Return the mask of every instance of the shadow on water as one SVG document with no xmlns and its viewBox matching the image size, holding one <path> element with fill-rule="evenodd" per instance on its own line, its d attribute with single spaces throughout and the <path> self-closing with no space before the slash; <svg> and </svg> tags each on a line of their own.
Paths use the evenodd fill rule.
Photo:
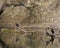
<svg viewBox="0 0 60 48">
<path fill-rule="evenodd" d="M 0 44 L 2 48 L 8 48 L 8 47 L 2 39 L 0 37 Z"/>
</svg>

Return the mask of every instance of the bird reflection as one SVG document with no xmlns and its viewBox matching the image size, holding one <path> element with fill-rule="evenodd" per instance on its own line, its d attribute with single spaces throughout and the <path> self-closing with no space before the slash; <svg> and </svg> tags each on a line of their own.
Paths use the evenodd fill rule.
<svg viewBox="0 0 60 48">
<path fill-rule="evenodd" d="M 53 34 L 48 34 L 50 33 L 46 32 L 46 35 L 52 38 L 48 41 L 46 41 L 46 48 L 50 42 L 53 44 L 55 35 L 54 36 L 54 31 L 52 27 L 51 29 L 51 33 Z"/>
</svg>

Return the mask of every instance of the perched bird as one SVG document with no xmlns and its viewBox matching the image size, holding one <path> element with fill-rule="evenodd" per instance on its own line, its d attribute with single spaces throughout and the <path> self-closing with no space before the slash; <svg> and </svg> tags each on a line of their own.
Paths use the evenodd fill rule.
<svg viewBox="0 0 60 48">
<path fill-rule="evenodd" d="M 4 12 L 3 7 L 0 11 L 0 15 Z"/>
<path fill-rule="evenodd" d="M 53 35 L 54 33 L 54 31 L 52 27 L 51 31 Z"/>
<path fill-rule="evenodd" d="M 19 24 L 16 23 L 16 26 L 19 27 Z"/>
<path fill-rule="evenodd" d="M 5 0 L 0 0 L 0 15 L 4 12 L 5 4 L 6 4 Z"/>
</svg>

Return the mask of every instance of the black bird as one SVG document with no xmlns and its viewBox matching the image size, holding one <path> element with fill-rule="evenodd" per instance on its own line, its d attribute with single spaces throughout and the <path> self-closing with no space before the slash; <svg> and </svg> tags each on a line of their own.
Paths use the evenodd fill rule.
<svg viewBox="0 0 60 48">
<path fill-rule="evenodd" d="M 3 13 L 6 8 L 5 4 L 1 7 L 0 11 L 0 15 Z"/>
<path fill-rule="evenodd" d="M 4 11 L 2 8 L 0 11 L 0 16 Z"/>
<path fill-rule="evenodd" d="M 4 12 L 5 8 L 5 6 L 2 6 L 0 10 L 0 15 Z"/>
<path fill-rule="evenodd" d="M 54 33 L 54 31 L 52 27 L 51 31 L 53 35 Z"/>
<path fill-rule="evenodd" d="M 19 24 L 16 23 L 16 26 L 19 27 Z"/>
</svg>

